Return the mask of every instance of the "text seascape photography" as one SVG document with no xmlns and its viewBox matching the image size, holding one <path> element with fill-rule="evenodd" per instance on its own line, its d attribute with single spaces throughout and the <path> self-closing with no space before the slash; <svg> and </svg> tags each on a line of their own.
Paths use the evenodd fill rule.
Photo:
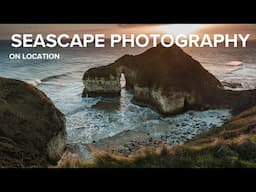
<svg viewBox="0 0 256 192">
<path fill-rule="evenodd" d="M 130 35 L 124 34 L 111 34 L 108 37 L 104 34 L 81 34 L 83 35 L 75 34 L 71 35 L 65 34 L 55 35 L 57 34 L 49 34 L 45 35 L 39 34 L 34 35 L 32 34 L 13 34 L 11 37 L 12 42 L 11 45 L 14 48 L 34 48 L 38 47 L 47 48 L 61 47 L 59 48 L 86 47 L 93 46 L 97 48 L 103 48 L 107 46 L 114 47 L 120 43 L 123 47 L 141 47 L 141 48 L 150 46 L 155 47 L 160 43 L 164 47 L 170 47 L 175 44 L 179 47 L 217 47 L 224 44 L 225 47 L 237 47 L 240 45 L 237 43 L 241 42 L 241 47 L 246 47 L 250 34 L 235 34 L 231 35 L 227 34 L 215 34 L 211 35 L 207 34 L 202 35 L 194 34 L 184 35 L 186 34 L 179 34 L 175 36 L 171 34 L 137 34 L 139 35 L 131 34 Z M 19 59 L 28 60 L 32 59 L 39 60 L 49 60 L 60 59 L 61 57 L 60 53 L 9 53 L 9 59 Z"/>
</svg>

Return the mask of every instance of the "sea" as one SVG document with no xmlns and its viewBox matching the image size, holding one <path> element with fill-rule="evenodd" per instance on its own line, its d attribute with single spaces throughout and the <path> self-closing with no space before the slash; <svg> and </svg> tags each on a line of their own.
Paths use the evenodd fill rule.
<svg viewBox="0 0 256 192">
<path fill-rule="evenodd" d="M 90 153 L 85 146 L 117 135 L 126 131 L 144 131 L 156 138 L 164 135 L 168 136 L 167 140 L 170 145 L 180 144 L 213 127 L 221 126 L 226 120 L 232 118 L 229 109 L 200 111 L 189 111 L 185 113 L 169 117 L 165 117 L 146 107 L 141 107 L 131 103 L 132 94 L 122 88 L 121 97 L 107 98 L 100 97 L 92 98 L 82 98 L 83 85 L 82 80 L 84 72 L 91 68 L 109 64 L 125 54 L 130 54 L 134 55 L 139 54 L 149 48 L 123 48 L 120 46 L 113 48 L 95 48 L 93 47 L 81 48 L 11 48 L 9 41 L 0 41 L 0 76 L 9 78 L 18 79 L 31 84 L 46 93 L 59 110 L 65 114 L 66 118 L 66 126 L 68 134 L 67 144 L 78 146 L 83 157 L 86 159 L 91 158 Z M 256 41 L 248 42 L 247 48 L 227 48 L 223 47 L 215 48 L 188 48 L 182 49 L 187 53 L 200 62 L 207 70 L 213 74 L 221 81 L 240 84 L 241 86 L 232 89 L 255 89 L 256 85 Z M 61 57 L 59 60 L 10 60 L 8 56 L 12 52 L 27 53 L 60 53 Z"/>
</svg>

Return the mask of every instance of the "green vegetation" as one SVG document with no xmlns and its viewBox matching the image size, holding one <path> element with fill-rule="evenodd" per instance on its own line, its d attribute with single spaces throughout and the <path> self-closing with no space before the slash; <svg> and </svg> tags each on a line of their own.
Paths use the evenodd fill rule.
<svg viewBox="0 0 256 192">
<path fill-rule="evenodd" d="M 94 154 L 94 158 L 93 162 L 82 161 L 74 163 L 67 163 L 62 167 L 85 167 L 108 168 L 163 168 L 167 167 L 174 168 L 210 168 L 215 167 L 219 168 L 238 167 L 256 167 L 256 143 L 247 140 L 239 144 L 218 144 L 213 146 L 209 146 L 201 148 L 189 147 L 185 145 L 183 146 L 178 146 L 174 148 L 167 148 L 167 146 L 163 146 L 158 148 L 146 148 L 142 149 L 132 156 L 126 157 L 116 155 L 104 152 L 97 152 Z"/>
<path fill-rule="evenodd" d="M 95 157 L 94 162 L 86 162 L 86 161 L 75 164 L 66 164 L 62 167 L 80 167 L 111 168 L 163 168 L 167 167 L 174 168 L 211 168 L 246 167 L 256 167 L 256 153 L 250 153 L 250 148 L 246 148 L 245 145 L 252 147 L 256 150 L 256 144 L 248 143 L 249 144 L 231 145 L 217 145 L 213 147 L 206 148 L 199 150 L 192 149 L 184 147 L 177 147 L 176 150 L 168 149 L 165 146 L 159 149 L 143 149 L 143 153 L 137 154 L 131 157 L 124 157 L 111 154 L 107 153 L 98 153 Z"/>
</svg>

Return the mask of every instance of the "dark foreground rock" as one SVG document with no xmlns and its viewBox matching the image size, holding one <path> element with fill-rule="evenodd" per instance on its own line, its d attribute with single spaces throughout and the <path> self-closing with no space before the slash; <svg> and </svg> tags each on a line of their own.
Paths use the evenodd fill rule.
<svg viewBox="0 0 256 192">
<path fill-rule="evenodd" d="M 139 105 L 150 107 L 165 115 L 174 114 L 190 109 L 202 110 L 212 108 L 232 108 L 234 115 L 252 106 L 256 105 L 256 90 L 246 91 L 234 91 L 224 90 L 222 83 L 200 65 L 201 64 L 176 46 L 165 48 L 160 45 L 158 47 L 150 49 L 139 55 L 134 56 L 130 55 L 126 55 L 120 58 L 110 65 L 90 69 L 86 71 L 83 78 L 84 86 L 83 96 L 114 96 L 119 95 L 121 90 L 120 81 L 121 74 L 124 73 L 126 80 L 126 88 L 133 92 L 133 102 Z"/>
<path fill-rule="evenodd" d="M 66 136 L 65 121 L 64 115 L 57 109 L 46 95 L 36 88 L 21 81 L 3 78 L 0 78 L 0 167 L 46 167 L 50 164 L 56 164 L 61 157 L 65 147 Z"/>
</svg>

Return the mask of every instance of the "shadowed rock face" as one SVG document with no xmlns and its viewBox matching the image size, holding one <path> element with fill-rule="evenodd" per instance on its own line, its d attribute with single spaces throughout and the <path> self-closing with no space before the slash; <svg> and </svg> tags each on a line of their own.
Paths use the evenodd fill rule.
<svg viewBox="0 0 256 192">
<path fill-rule="evenodd" d="M 45 167 L 51 164 L 55 164 L 60 159 L 65 147 L 66 136 L 65 121 L 64 115 L 57 109 L 46 95 L 36 88 L 21 81 L 3 78 L 0 78 L 0 167 Z"/>
<path fill-rule="evenodd" d="M 113 63 L 109 65 L 101 67 L 89 69 L 84 75 L 83 80 L 85 86 L 83 96 L 94 96 L 119 95 L 121 89 L 119 81 L 122 72 L 126 78 L 126 88 L 132 91 L 134 95 L 133 102 L 139 105 L 151 107 L 161 113 L 166 115 L 178 113 L 188 109 L 197 109 L 201 110 L 211 108 L 231 108 L 235 114 L 256 104 L 256 91 L 230 91 L 224 90 L 222 85 L 215 77 L 202 67 L 200 63 L 184 52 L 176 46 L 165 48 L 159 45 L 155 48 L 152 48 L 139 55 L 134 56 L 128 55 L 123 56 Z"/>
</svg>

